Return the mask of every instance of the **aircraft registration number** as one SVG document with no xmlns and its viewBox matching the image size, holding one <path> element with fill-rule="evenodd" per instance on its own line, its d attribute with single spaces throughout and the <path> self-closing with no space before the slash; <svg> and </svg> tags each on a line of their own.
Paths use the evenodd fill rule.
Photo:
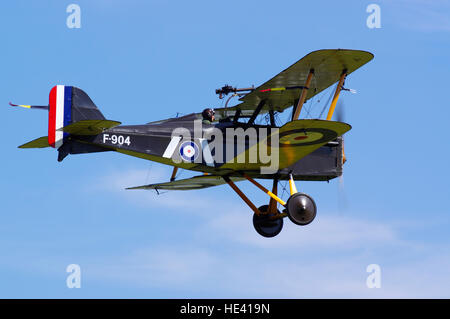
<svg viewBox="0 0 450 319">
<path fill-rule="evenodd" d="M 110 143 L 115 145 L 116 144 L 122 145 L 125 144 L 129 146 L 131 144 L 130 137 L 130 136 L 117 135 L 113 134 L 103 134 L 103 143 L 110 142 Z"/>
</svg>

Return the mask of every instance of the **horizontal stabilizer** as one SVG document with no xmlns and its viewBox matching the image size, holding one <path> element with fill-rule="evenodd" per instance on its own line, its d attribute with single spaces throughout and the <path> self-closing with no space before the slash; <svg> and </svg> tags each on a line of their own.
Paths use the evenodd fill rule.
<svg viewBox="0 0 450 319">
<path fill-rule="evenodd" d="M 83 120 L 76 122 L 59 129 L 57 130 L 74 135 L 96 135 L 102 133 L 105 129 L 109 129 L 113 127 L 117 126 L 121 124 L 121 122 L 108 120 Z"/>
<path fill-rule="evenodd" d="M 48 142 L 48 137 L 46 136 L 42 137 L 41 137 L 29 142 L 22 145 L 17 148 L 45 148 L 50 146 Z"/>
<path fill-rule="evenodd" d="M 201 175 L 186 179 L 177 180 L 170 182 L 133 187 L 128 188 L 126 189 L 133 190 L 138 189 L 153 190 L 188 190 L 201 189 L 210 187 L 214 186 L 218 186 L 226 183 L 224 179 L 220 176 L 214 175 Z M 244 178 L 232 177 L 231 180 L 235 182 L 244 180 Z"/>
</svg>

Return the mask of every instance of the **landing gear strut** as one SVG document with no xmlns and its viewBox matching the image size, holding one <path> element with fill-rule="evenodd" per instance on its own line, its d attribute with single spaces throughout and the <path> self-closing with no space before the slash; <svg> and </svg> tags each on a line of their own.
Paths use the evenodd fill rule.
<svg viewBox="0 0 450 319">
<path fill-rule="evenodd" d="M 286 203 L 277 196 L 277 189 L 278 179 L 274 179 L 272 191 L 268 190 L 263 186 L 247 175 L 243 174 L 244 177 L 271 197 L 269 205 L 264 205 L 258 208 L 245 196 L 229 177 L 225 176 L 224 179 L 231 187 L 248 205 L 254 211 L 253 220 L 254 229 L 262 236 L 267 237 L 273 237 L 279 234 L 283 227 L 283 218 L 287 217 L 295 224 L 303 226 L 312 222 L 316 216 L 317 208 L 313 199 L 308 195 L 297 191 L 292 175 L 290 175 L 289 183 L 291 195 Z M 278 203 L 285 207 L 282 214 L 277 208 Z"/>
</svg>

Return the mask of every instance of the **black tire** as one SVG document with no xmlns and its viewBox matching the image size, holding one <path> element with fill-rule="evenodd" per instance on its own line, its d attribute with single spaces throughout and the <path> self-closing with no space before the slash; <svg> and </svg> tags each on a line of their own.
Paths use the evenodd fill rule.
<svg viewBox="0 0 450 319">
<path fill-rule="evenodd" d="M 253 216 L 253 224 L 256 231 L 262 236 L 268 238 L 274 237 L 280 233 L 283 227 L 283 218 L 272 219 L 273 213 L 267 213 L 268 205 L 264 205 L 258 208 L 261 214 L 257 215 L 256 212 Z"/>
<path fill-rule="evenodd" d="M 302 226 L 308 225 L 313 221 L 315 217 L 317 212 L 317 208 L 315 203 L 313 199 L 309 195 L 302 193 L 296 193 L 291 196 L 288 200 L 286 206 L 289 219 L 295 224 Z"/>
</svg>

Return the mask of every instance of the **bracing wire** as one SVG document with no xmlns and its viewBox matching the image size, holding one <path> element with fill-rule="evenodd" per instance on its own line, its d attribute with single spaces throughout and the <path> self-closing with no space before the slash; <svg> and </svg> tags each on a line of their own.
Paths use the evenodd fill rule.
<svg viewBox="0 0 450 319">
<path fill-rule="evenodd" d="M 287 190 L 287 181 L 284 182 L 284 186 L 283 187 L 283 182 L 279 181 L 279 186 L 280 184 L 282 189 L 282 193 L 280 197 L 281 198 L 283 198 L 285 194 L 289 194 L 289 192 Z M 280 202 L 279 204 L 278 202 L 278 209 L 281 205 Z"/>
<path fill-rule="evenodd" d="M 330 91 L 330 93 L 329 97 L 327 101 L 324 105 L 320 114 L 318 118 L 321 118 L 325 110 L 329 104 L 331 100 L 334 93 L 335 89 L 334 89 Z M 337 84 L 336 85 L 337 87 Z"/>
</svg>

